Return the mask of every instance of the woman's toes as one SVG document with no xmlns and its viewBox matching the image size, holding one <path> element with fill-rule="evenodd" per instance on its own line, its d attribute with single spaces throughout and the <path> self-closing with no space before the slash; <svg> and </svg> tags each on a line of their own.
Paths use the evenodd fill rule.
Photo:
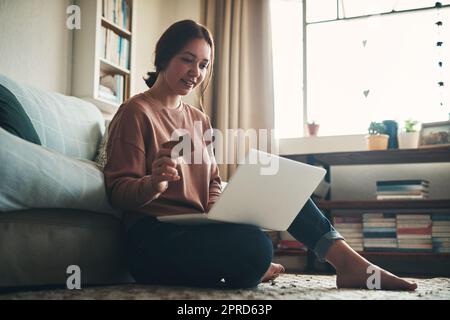
<svg viewBox="0 0 450 320">
<path fill-rule="evenodd" d="M 272 263 L 272 264 L 274 268 L 274 272 L 279 273 L 284 273 L 285 271 L 285 270 L 284 266 L 280 264 Z"/>
</svg>

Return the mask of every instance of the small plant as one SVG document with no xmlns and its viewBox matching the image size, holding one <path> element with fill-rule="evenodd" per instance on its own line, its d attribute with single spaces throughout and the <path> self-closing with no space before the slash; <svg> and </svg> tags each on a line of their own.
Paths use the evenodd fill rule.
<svg viewBox="0 0 450 320">
<path fill-rule="evenodd" d="M 417 131 L 414 127 L 416 126 L 418 122 L 414 120 L 410 119 L 409 119 L 405 121 L 405 125 L 404 126 L 405 132 L 415 132 Z"/>
<path fill-rule="evenodd" d="M 371 135 L 375 135 L 386 134 L 386 129 L 385 125 L 381 122 L 371 122 L 369 127 L 368 129 L 368 133 Z"/>
<path fill-rule="evenodd" d="M 308 131 L 310 136 L 317 136 L 319 128 L 320 125 L 313 120 L 312 122 L 308 121 L 307 124 Z"/>
</svg>

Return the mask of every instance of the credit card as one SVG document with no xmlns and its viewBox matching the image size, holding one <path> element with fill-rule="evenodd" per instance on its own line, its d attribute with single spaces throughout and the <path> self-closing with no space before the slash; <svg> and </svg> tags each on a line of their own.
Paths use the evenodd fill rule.
<svg viewBox="0 0 450 320">
<path fill-rule="evenodd" d="M 186 138 L 191 140 L 191 150 L 193 153 L 194 149 L 194 144 L 192 139 L 190 139 L 190 134 L 187 134 L 183 136 L 180 136 L 178 140 L 174 140 L 168 141 L 162 144 L 162 148 L 171 149 L 173 148 L 184 140 Z M 205 145 L 207 146 L 212 143 L 210 142 L 212 141 L 205 141 Z M 182 156 L 183 148 L 180 153 L 180 156 Z"/>
</svg>

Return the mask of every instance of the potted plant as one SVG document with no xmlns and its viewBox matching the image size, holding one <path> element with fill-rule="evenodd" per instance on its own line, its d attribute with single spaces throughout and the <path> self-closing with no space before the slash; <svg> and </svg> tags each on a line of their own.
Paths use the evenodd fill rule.
<svg viewBox="0 0 450 320">
<path fill-rule="evenodd" d="M 415 127 L 418 123 L 417 121 L 410 119 L 409 119 L 405 121 L 404 126 L 402 131 L 398 133 L 398 137 L 399 147 L 400 149 L 417 148 L 418 146 L 419 136 L 420 132 L 415 129 Z"/>
<path fill-rule="evenodd" d="M 387 149 L 389 137 L 390 136 L 384 133 L 386 133 L 386 129 L 384 124 L 380 122 L 371 122 L 367 132 L 370 133 L 366 136 L 367 144 L 369 150 L 383 150 Z"/>
<path fill-rule="evenodd" d="M 314 122 L 316 121 L 312 121 L 307 123 L 308 132 L 309 136 L 317 136 L 319 128 L 320 125 L 316 123 Z"/>
</svg>

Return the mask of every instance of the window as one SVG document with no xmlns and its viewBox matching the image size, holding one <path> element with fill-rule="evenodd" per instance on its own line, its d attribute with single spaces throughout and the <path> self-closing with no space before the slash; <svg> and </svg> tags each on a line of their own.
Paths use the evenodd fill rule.
<svg viewBox="0 0 450 320">
<path fill-rule="evenodd" d="M 301 2 L 297 0 L 271 0 L 273 61 L 274 71 L 275 119 L 275 134 L 276 138 L 283 138 L 298 137 L 302 135 L 303 131 L 301 124 L 303 123 L 303 74 L 302 47 L 303 43 L 302 28 L 302 9 Z"/>
<path fill-rule="evenodd" d="M 320 135 L 365 134 L 370 121 L 397 120 L 400 127 L 406 119 L 413 118 L 423 122 L 439 121 L 448 119 L 450 108 L 450 69 L 450 41 L 446 44 L 444 39 L 450 39 L 450 7 L 380 15 L 380 13 L 421 8 L 434 6 L 435 1 L 408 1 L 352 0 L 322 1 L 315 0 L 306 2 L 307 32 L 307 110 L 308 120 L 320 123 Z M 294 123 L 290 118 L 290 122 L 276 123 L 283 133 L 279 137 L 301 136 L 303 122 Z M 280 85 L 284 77 L 279 76 L 275 78 L 275 93 Z M 288 1 L 296 6 L 301 9 L 301 1 Z M 272 15 L 274 28 L 277 26 L 276 15 Z M 281 109 L 276 102 L 276 119 Z M 339 13 L 339 20 L 332 13 L 332 8 Z M 440 28 L 435 24 L 438 20 L 445 22 Z M 296 9 L 297 19 L 301 20 L 302 16 Z M 273 35 L 275 45 L 278 35 L 275 31 Z M 437 41 L 444 41 L 442 46 L 436 47 Z M 438 85 L 439 80 L 444 82 L 444 88 Z M 295 59 L 302 61 L 301 52 Z M 450 3 L 450 1 L 441 1 L 443 5 Z M 438 64 L 439 60 L 444 63 L 441 68 Z M 286 129 L 293 124 L 296 129 Z M 301 38 L 302 34 L 300 29 L 297 36 Z M 274 52 L 274 60 L 278 57 Z"/>
</svg>

